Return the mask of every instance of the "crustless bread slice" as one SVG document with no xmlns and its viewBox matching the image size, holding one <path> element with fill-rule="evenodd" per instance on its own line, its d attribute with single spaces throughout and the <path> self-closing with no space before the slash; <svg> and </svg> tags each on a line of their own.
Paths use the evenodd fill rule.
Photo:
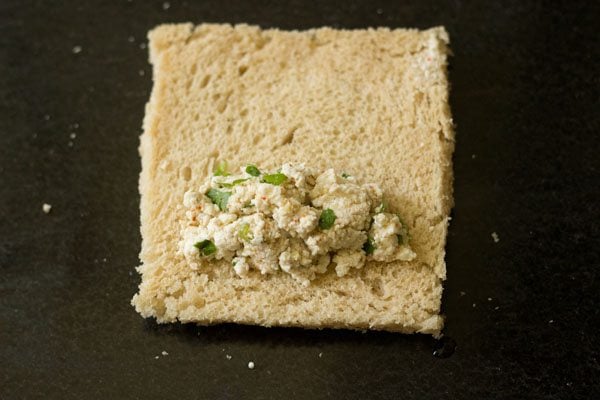
<svg viewBox="0 0 600 400">
<path fill-rule="evenodd" d="M 371 329 L 439 334 L 444 322 L 440 314 L 442 283 L 446 276 L 444 257 L 448 218 L 452 202 L 452 174 L 451 159 L 454 143 L 446 74 L 447 34 L 442 27 L 423 31 L 404 29 L 337 30 L 325 28 L 302 31 L 263 30 L 248 25 L 161 25 L 149 33 L 150 60 L 153 65 L 154 86 L 146 112 L 141 140 L 142 170 L 140 181 L 142 250 L 140 272 L 143 280 L 132 302 L 139 314 L 162 323 L 176 321 L 212 324 L 227 322 L 258 325 Z M 184 212 L 181 206 L 184 192 L 205 182 L 219 160 L 228 160 L 231 170 L 250 162 L 264 169 L 275 168 L 285 162 L 303 162 L 322 170 L 331 167 L 357 176 L 360 181 L 380 183 L 389 206 L 408 224 L 416 261 L 385 264 L 372 262 L 340 279 L 331 268 L 305 288 L 284 272 L 265 276 L 255 271 L 247 279 L 236 276 L 231 266 L 222 261 L 193 272 L 177 250 L 180 237 L 179 222 Z"/>
</svg>

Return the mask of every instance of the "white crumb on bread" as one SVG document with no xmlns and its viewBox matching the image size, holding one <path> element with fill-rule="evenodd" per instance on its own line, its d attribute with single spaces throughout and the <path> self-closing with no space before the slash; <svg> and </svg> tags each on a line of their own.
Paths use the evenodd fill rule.
<svg viewBox="0 0 600 400">
<path fill-rule="evenodd" d="M 206 325 L 227 322 L 271 326 L 289 326 L 367 329 L 438 334 L 444 324 L 440 311 L 443 279 L 447 276 L 444 259 L 448 218 L 452 202 L 452 158 L 454 135 L 448 102 L 448 84 L 446 76 L 447 32 L 440 27 L 423 31 L 404 29 L 335 30 L 328 28 L 299 31 L 262 30 L 256 26 L 216 24 L 177 24 L 159 26 L 148 34 L 154 85 L 144 121 L 144 133 L 141 138 L 142 172 L 140 177 L 142 250 L 140 255 L 142 282 L 131 303 L 143 317 L 155 317 L 159 323 L 179 321 Z M 402 211 L 412 236 L 411 245 L 418 256 L 410 263 L 370 263 L 364 269 L 340 278 L 331 270 L 306 288 L 284 274 L 238 278 L 230 267 L 217 263 L 203 271 L 192 271 L 183 258 L 176 255 L 183 192 L 205 180 L 218 160 L 227 160 L 234 168 L 249 162 L 269 168 L 287 162 L 305 162 L 318 169 L 332 168 L 356 173 L 361 180 L 380 183 L 391 207 Z"/>
</svg>

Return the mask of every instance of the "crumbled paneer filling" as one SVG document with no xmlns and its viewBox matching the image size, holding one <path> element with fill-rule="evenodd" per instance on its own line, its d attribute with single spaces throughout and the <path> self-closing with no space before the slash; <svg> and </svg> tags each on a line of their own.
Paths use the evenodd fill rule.
<svg viewBox="0 0 600 400">
<path fill-rule="evenodd" d="M 241 168 L 241 175 L 227 174 L 226 165 L 219 165 L 214 176 L 197 191 L 191 190 L 185 193 L 183 203 L 186 210 L 186 219 L 182 225 L 180 249 L 192 269 L 199 269 L 215 260 L 227 260 L 236 274 L 242 277 L 254 269 L 268 275 L 280 271 L 289 274 L 305 286 L 319 274 L 326 272 L 330 265 L 335 265 L 336 274 L 341 277 L 349 273 L 353 268 L 360 269 L 370 260 L 382 262 L 409 261 L 417 257 L 408 244 L 409 237 L 407 228 L 397 215 L 386 210 L 381 188 L 375 183 L 361 184 L 352 176 L 329 169 L 323 172 L 316 171 L 302 164 L 285 163 L 278 172 L 266 173 L 251 165 Z"/>
</svg>

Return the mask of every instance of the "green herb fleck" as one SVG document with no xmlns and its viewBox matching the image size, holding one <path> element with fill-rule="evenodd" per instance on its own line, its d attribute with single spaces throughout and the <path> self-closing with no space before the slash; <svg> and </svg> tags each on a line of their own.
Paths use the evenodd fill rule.
<svg viewBox="0 0 600 400">
<path fill-rule="evenodd" d="M 241 179 L 237 179 L 229 183 L 224 182 L 220 183 L 221 186 L 226 188 L 230 188 L 235 186 L 248 180 L 250 178 L 243 178 Z"/>
<path fill-rule="evenodd" d="M 332 209 L 326 209 L 324 210 L 323 210 L 320 216 L 318 224 L 320 229 L 325 230 L 330 228 L 333 226 L 336 219 L 336 215 Z"/>
<path fill-rule="evenodd" d="M 367 240 L 368 241 L 364 243 L 363 248 L 363 249 L 367 255 L 369 255 L 373 254 L 374 250 L 377 248 L 374 242 L 374 240 L 370 235 Z"/>
<path fill-rule="evenodd" d="M 261 173 L 259 169 L 254 165 L 247 165 L 245 171 L 250 175 L 256 177 L 260 175 Z"/>
<path fill-rule="evenodd" d="M 222 191 L 213 188 L 209 190 L 205 195 L 210 198 L 212 202 L 218 206 L 221 211 L 225 211 L 227 207 L 227 203 L 230 196 L 231 196 L 231 192 Z"/>
<path fill-rule="evenodd" d="M 247 201 L 243 204 L 242 208 L 246 208 L 253 207 L 253 205 L 251 201 L 249 200 Z"/>
<path fill-rule="evenodd" d="M 214 172 L 214 176 L 228 176 L 230 175 L 227 170 L 228 170 L 228 166 L 227 161 L 223 160 L 221 160 L 217 165 L 215 170 Z"/>
<path fill-rule="evenodd" d="M 254 236 L 250 229 L 250 225 L 247 223 L 243 223 L 240 227 L 238 231 L 238 235 L 242 240 L 247 242 L 253 239 L 255 237 Z"/>
<path fill-rule="evenodd" d="M 386 211 L 387 207 L 386 203 L 384 202 L 383 201 L 380 205 L 375 208 L 375 212 L 378 213 L 384 213 Z"/>
<path fill-rule="evenodd" d="M 352 175 L 347 174 L 349 173 L 343 172 L 341 175 L 342 177 L 346 179 Z"/>
<path fill-rule="evenodd" d="M 195 247 L 200 251 L 201 255 L 206 256 L 213 254 L 217 251 L 217 249 L 215 245 L 212 241 L 208 240 L 203 240 L 203 241 L 195 243 L 194 246 Z"/>
<path fill-rule="evenodd" d="M 280 185 L 285 182 L 286 182 L 288 178 L 285 174 L 281 173 L 277 173 L 273 174 L 263 175 L 263 182 L 268 183 L 274 185 Z"/>
<path fill-rule="evenodd" d="M 398 239 L 398 244 L 400 245 L 407 244 L 411 237 L 409 232 L 408 227 L 398 215 L 398 217 L 401 225 L 400 234 L 397 235 Z"/>
</svg>

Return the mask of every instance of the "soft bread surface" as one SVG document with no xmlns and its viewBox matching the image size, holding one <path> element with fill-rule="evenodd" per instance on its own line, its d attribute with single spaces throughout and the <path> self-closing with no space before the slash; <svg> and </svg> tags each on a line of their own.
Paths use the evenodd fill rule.
<svg viewBox="0 0 600 400">
<path fill-rule="evenodd" d="M 455 143 L 449 106 L 446 67 L 448 36 L 442 27 L 422 31 L 407 29 L 336 30 L 328 28 L 299 31 L 262 30 L 257 26 L 217 24 L 160 25 L 149 33 L 150 60 L 153 66 L 154 87 L 147 107 L 141 144 L 142 168 L 140 180 L 142 249 L 140 253 L 142 281 L 132 303 L 143 317 L 155 317 L 158 322 L 192 322 L 205 325 L 226 322 L 258 325 L 368 329 L 439 334 L 444 322 L 440 314 L 442 283 L 446 276 L 444 256 L 449 213 L 452 205 L 452 153 Z M 389 209 L 398 213 L 409 226 L 412 247 L 418 257 L 413 261 L 384 264 L 372 262 L 340 279 L 331 268 L 305 288 L 283 272 L 265 276 L 256 271 L 247 278 L 239 278 L 228 263 L 218 262 L 193 272 L 178 251 L 183 193 L 190 188 L 197 189 L 211 174 L 218 160 L 227 160 L 232 171 L 250 162 L 267 171 L 286 162 L 303 162 L 322 170 L 331 167 L 357 176 L 360 181 L 381 184 Z"/>
</svg>

